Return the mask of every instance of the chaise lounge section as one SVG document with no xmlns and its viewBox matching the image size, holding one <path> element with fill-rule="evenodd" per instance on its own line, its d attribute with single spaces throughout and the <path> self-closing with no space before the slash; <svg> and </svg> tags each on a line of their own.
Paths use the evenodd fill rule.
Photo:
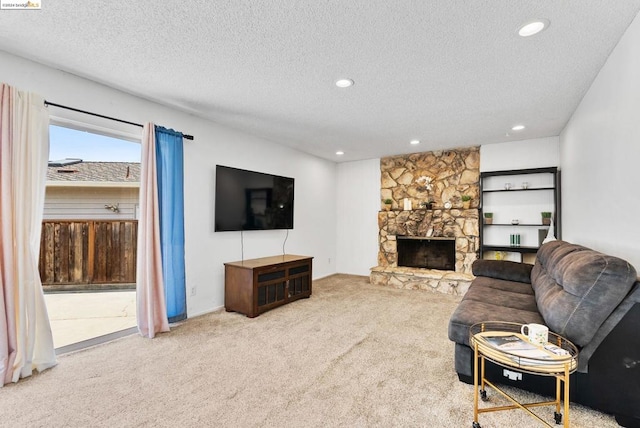
<svg viewBox="0 0 640 428">
<path fill-rule="evenodd" d="M 564 241 L 553 241 L 543 245 L 538 252 L 535 265 L 506 261 L 478 260 L 472 265 L 475 278 L 460 304 L 451 316 L 449 326 L 449 339 L 455 342 L 455 368 L 460 381 L 473 384 L 473 353 L 469 345 L 469 327 L 477 322 L 494 321 L 546 324 L 550 330 L 571 340 L 580 349 L 578 369 L 570 379 L 571 401 L 613 414 L 620 425 L 628 427 L 640 427 L 640 289 L 636 270 L 624 260 Z M 553 378 L 536 376 L 487 363 L 486 377 L 496 382 L 551 396 L 555 394 L 555 382 Z"/>
</svg>

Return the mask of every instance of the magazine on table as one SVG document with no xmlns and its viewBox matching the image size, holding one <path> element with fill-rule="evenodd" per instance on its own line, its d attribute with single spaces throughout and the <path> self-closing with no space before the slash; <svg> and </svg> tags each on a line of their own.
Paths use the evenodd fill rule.
<svg viewBox="0 0 640 428">
<path fill-rule="evenodd" d="M 535 361 L 538 360 L 548 360 L 553 361 L 557 356 L 553 353 L 541 347 L 537 346 L 526 340 L 514 334 L 515 335 L 485 336 L 484 339 L 494 347 L 499 350 L 511 354 L 510 356 L 516 356 L 511 359 L 518 360 L 518 357 L 525 357 L 520 361 L 525 364 L 545 364 L 545 361 Z"/>
</svg>

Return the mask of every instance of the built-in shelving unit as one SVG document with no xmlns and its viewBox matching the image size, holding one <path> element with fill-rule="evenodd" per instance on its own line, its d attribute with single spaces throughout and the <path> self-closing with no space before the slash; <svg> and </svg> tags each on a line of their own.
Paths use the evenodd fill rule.
<svg viewBox="0 0 640 428">
<path fill-rule="evenodd" d="M 541 240 L 548 232 L 550 225 L 543 224 L 541 212 L 551 212 L 554 225 L 554 234 L 557 238 L 561 236 L 560 172 L 557 167 L 482 172 L 480 178 L 480 217 L 483 221 L 480 230 L 480 257 L 484 258 L 487 251 L 512 252 L 522 254 L 536 254 Z M 493 224 L 484 224 L 484 215 L 487 211 L 493 213 Z M 512 243 L 511 235 L 519 235 L 519 245 Z"/>
</svg>

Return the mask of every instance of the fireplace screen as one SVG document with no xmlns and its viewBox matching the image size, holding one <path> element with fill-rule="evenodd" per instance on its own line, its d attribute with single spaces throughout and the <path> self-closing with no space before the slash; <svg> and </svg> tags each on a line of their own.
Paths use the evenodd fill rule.
<svg viewBox="0 0 640 428">
<path fill-rule="evenodd" d="M 397 236 L 398 266 L 421 268 L 447 270 L 455 270 L 455 238 L 424 238 Z"/>
</svg>

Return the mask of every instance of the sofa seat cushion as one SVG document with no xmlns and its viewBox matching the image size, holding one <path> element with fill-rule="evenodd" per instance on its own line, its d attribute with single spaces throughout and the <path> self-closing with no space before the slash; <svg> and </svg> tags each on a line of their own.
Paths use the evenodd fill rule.
<svg viewBox="0 0 640 428">
<path fill-rule="evenodd" d="M 635 269 L 626 261 L 581 246 L 560 241 L 553 241 L 542 245 L 537 254 L 537 259 L 531 275 L 532 285 L 539 310 L 544 319 L 544 323 L 553 331 L 567 338 L 579 346 L 585 346 L 590 342 L 602 324 L 616 308 L 629 292 L 637 277 Z"/>
<path fill-rule="evenodd" d="M 481 277 L 477 277 L 450 318 L 448 335 L 450 340 L 460 344 L 469 345 L 469 327 L 476 323 L 486 321 L 493 321 L 510 322 L 523 324 L 530 323 L 545 323 L 537 308 L 535 297 L 530 290 L 531 286 L 526 284 Z M 520 285 L 514 287 L 514 283 Z"/>
<path fill-rule="evenodd" d="M 481 302 L 488 302 L 495 306 L 516 309 L 533 312 L 538 312 L 535 297 L 534 295 L 524 294 L 507 290 L 502 290 L 489 287 L 479 286 L 477 285 L 470 288 L 465 295 L 465 300 L 471 300 Z M 489 299 L 486 297 L 491 296 Z"/>
<path fill-rule="evenodd" d="M 520 282 L 500 280 L 481 276 L 477 276 L 473 281 L 473 288 L 477 287 L 483 289 L 483 292 L 488 293 L 480 299 L 484 301 L 491 300 L 494 292 L 488 289 L 507 291 L 511 293 L 524 294 L 534 296 L 534 292 L 531 284 L 527 284 Z"/>
</svg>

